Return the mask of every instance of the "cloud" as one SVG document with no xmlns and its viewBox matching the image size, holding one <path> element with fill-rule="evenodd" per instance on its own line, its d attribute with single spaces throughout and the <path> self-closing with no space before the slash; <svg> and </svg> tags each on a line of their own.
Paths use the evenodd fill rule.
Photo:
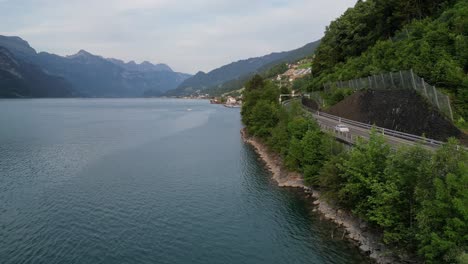
<svg viewBox="0 0 468 264">
<path fill-rule="evenodd" d="M 294 49 L 322 37 L 326 25 L 354 4 L 355 0 L 236 0 L 188 0 L 182 1 L 168 0 L 28 0 L 0 0 L 0 34 L 17 35 L 27 40 L 35 49 L 63 55 L 74 53 L 81 48 L 103 56 L 121 58 L 127 60 L 162 62 L 167 63 L 177 70 L 194 73 L 199 70 L 207 71 L 233 61 L 250 57 L 264 55 L 271 52 Z"/>
</svg>

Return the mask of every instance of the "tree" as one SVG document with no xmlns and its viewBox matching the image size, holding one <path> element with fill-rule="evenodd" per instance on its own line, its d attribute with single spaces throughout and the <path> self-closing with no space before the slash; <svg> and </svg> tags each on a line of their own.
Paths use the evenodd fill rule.
<svg viewBox="0 0 468 264">
<path fill-rule="evenodd" d="M 303 138 L 301 142 L 303 147 L 303 156 L 304 176 L 305 182 L 309 185 L 319 185 L 319 174 L 324 164 L 329 158 L 332 153 L 334 140 L 328 137 L 328 135 L 322 133 L 317 126 L 307 132 Z"/>
<path fill-rule="evenodd" d="M 416 197 L 416 192 L 417 188 L 421 188 L 420 184 L 430 173 L 431 153 L 419 145 L 411 147 L 402 147 L 393 155 L 388 158 L 383 181 L 374 184 L 375 194 L 369 201 L 372 207 L 369 213 L 369 219 L 384 228 L 384 241 L 387 243 L 392 243 L 399 246 L 410 247 L 415 245 L 415 236 L 417 229 L 416 216 L 421 206 Z"/>
<path fill-rule="evenodd" d="M 254 90 L 259 89 L 264 87 L 265 83 L 264 79 L 260 75 L 256 74 L 247 82 L 245 86 L 247 90 Z"/>
<path fill-rule="evenodd" d="M 290 140 L 290 142 L 289 147 L 287 155 L 285 159 L 285 164 L 287 168 L 293 171 L 296 171 L 301 172 L 302 170 L 303 152 L 302 145 L 300 140 L 294 137 Z"/>
<path fill-rule="evenodd" d="M 345 197 L 340 196 L 341 191 L 346 183 L 346 178 L 342 175 L 345 175 L 341 165 L 345 160 L 349 159 L 348 152 L 343 152 L 341 153 L 330 157 L 330 159 L 325 162 L 321 169 L 319 173 L 319 185 L 321 189 L 324 193 L 325 197 L 332 200 L 338 204 L 345 206 L 348 204 Z"/>
<path fill-rule="evenodd" d="M 348 207 L 353 209 L 354 212 L 365 219 L 369 219 L 368 213 L 371 208 L 370 199 L 375 196 L 378 191 L 378 184 L 383 182 L 387 159 L 390 153 L 390 148 L 385 142 L 383 136 L 378 134 L 375 130 L 372 130 L 368 142 L 364 142 L 362 139 L 358 139 L 356 146 L 349 152 L 349 158 L 343 162 L 340 168 L 343 172 L 342 176 L 346 179 L 346 183 L 340 191 L 340 196 L 347 200 Z"/>
<path fill-rule="evenodd" d="M 256 103 L 252 110 L 251 116 L 249 120 L 248 132 L 255 136 L 262 138 L 266 138 L 271 135 L 271 131 L 276 125 L 278 121 L 277 110 L 276 105 L 265 100 L 261 100 Z"/>
<path fill-rule="evenodd" d="M 419 249 L 419 253 L 424 256 L 428 263 L 453 262 L 468 249 L 468 166 L 467 168 L 468 161 L 466 151 L 462 148 L 457 148 L 458 142 L 450 139 L 449 143 L 440 148 L 432 158 L 431 175 L 433 185 L 424 188 L 420 193 L 420 199 L 422 207 L 417 216 L 419 230 L 418 231 L 417 237 L 420 242 Z"/>
</svg>

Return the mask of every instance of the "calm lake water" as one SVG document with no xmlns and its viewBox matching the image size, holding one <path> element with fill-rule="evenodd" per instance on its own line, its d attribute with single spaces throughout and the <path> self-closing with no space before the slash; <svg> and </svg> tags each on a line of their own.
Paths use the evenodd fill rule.
<svg viewBox="0 0 468 264">
<path fill-rule="evenodd" d="M 347 242 L 330 238 L 334 226 L 312 212 L 311 202 L 299 191 L 277 187 L 251 147 L 243 143 L 240 137 L 241 123 L 239 109 L 229 109 L 203 101 L 148 99 L 48 99 L 44 100 L 0 100 L 0 263 L 110 263 L 362 263 L 367 261 Z"/>
</svg>

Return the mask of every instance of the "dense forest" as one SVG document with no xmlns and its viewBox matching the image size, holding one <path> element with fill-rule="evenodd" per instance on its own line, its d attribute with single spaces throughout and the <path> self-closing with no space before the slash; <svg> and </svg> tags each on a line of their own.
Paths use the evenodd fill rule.
<svg viewBox="0 0 468 264">
<path fill-rule="evenodd" d="M 278 103 L 279 87 L 257 75 L 250 80 L 246 85 L 242 110 L 242 119 L 249 134 L 260 139 L 273 151 L 281 155 L 288 170 L 302 173 L 307 184 L 321 189 L 325 196 L 339 206 L 352 212 L 376 228 L 382 230 L 384 242 L 399 251 L 415 253 L 416 257 L 427 263 L 466 263 L 468 257 L 466 253 L 468 241 L 468 156 L 465 149 L 457 147 L 458 142 L 453 139 L 433 153 L 421 146 L 405 147 L 393 151 L 380 134 L 372 133 L 369 141 L 360 140 L 352 149 L 347 150 L 330 135 L 321 132 L 316 122 L 309 118 L 299 105 L 293 105 L 287 109 Z"/>
<path fill-rule="evenodd" d="M 339 18 L 331 23 L 326 29 L 325 35 L 316 52 L 312 67 L 314 73 L 307 82 L 302 81 L 299 87 L 305 90 L 320 90 L 324 84 L 331 81 L 346 80 L 386 72 L 413 69 L 415 73 L 449 94 L 455 109 L 455 120 L 460 127 L 468 127 L 468 0 L 368 0 L 358 1 L 354 8 L 350 8 Z"/>
</svg>

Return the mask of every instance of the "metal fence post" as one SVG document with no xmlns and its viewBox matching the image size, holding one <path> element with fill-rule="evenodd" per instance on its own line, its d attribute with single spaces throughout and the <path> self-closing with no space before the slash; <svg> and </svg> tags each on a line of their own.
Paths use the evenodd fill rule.
<svg viewBox="0 0 468 264">
<path fill-rule="evenodd" d="M 447 101 L 450 115 L 451 120 L 453 121 L 453 114 L 452 110 L 449 96 L 446 96 Z"/>
<path fill-rule="evenodd" d="M 413 69 L 410 70 L 410 71 L 412 79 L 413 87 L 414 90 L 417 90 L 414 76 Z"/>
<path fill-rule="evenodd" d="M 422 84 L 424 89 L 425 95 L 428 99 L 429 97 L 428 96 L 427 89 L 425 83 L 424 78 L 420 78 L 422 79 Z"/>
<path fill-rule="evenodd" d="M 386 89 L 385 80 L 383 74 L 384 73 L 381 73 L 381 77 L 384 89 Z"/>
<path fill-rule="evenodd" d="M 433 87 L 432 85 L 433 89 L 433 90 L 435 98 L 436 103 L 439 110 L 440 110 L 440 105 L 438 100 L 437 91 L 434 85 Z"/>
<path fill-rule="evenodd" d="M 401 83 L 402 88 L 406 88 L 405 85 L 402 72 L 400 69 L 400 73 Z"/>
<path fill-rule="evenodd" d="M 378 88 L 378 83 L 377 85 L 376 75 L 373 75 L 374 83 L 375 81 L 375 87 L 377 91 Z"/>
<path fill-rule="evenodd" d="M 393 73 L 390 72 L 389 74 L 390 76 L 392 87 L 396 88 L 394 82 L 393 77 Z"/>
<path fill-rule="evenodd" d="M 372 89 L 372 81 L 370 76 L 368 76 L 369 85 L 369 89 Z"/>
</svg>

